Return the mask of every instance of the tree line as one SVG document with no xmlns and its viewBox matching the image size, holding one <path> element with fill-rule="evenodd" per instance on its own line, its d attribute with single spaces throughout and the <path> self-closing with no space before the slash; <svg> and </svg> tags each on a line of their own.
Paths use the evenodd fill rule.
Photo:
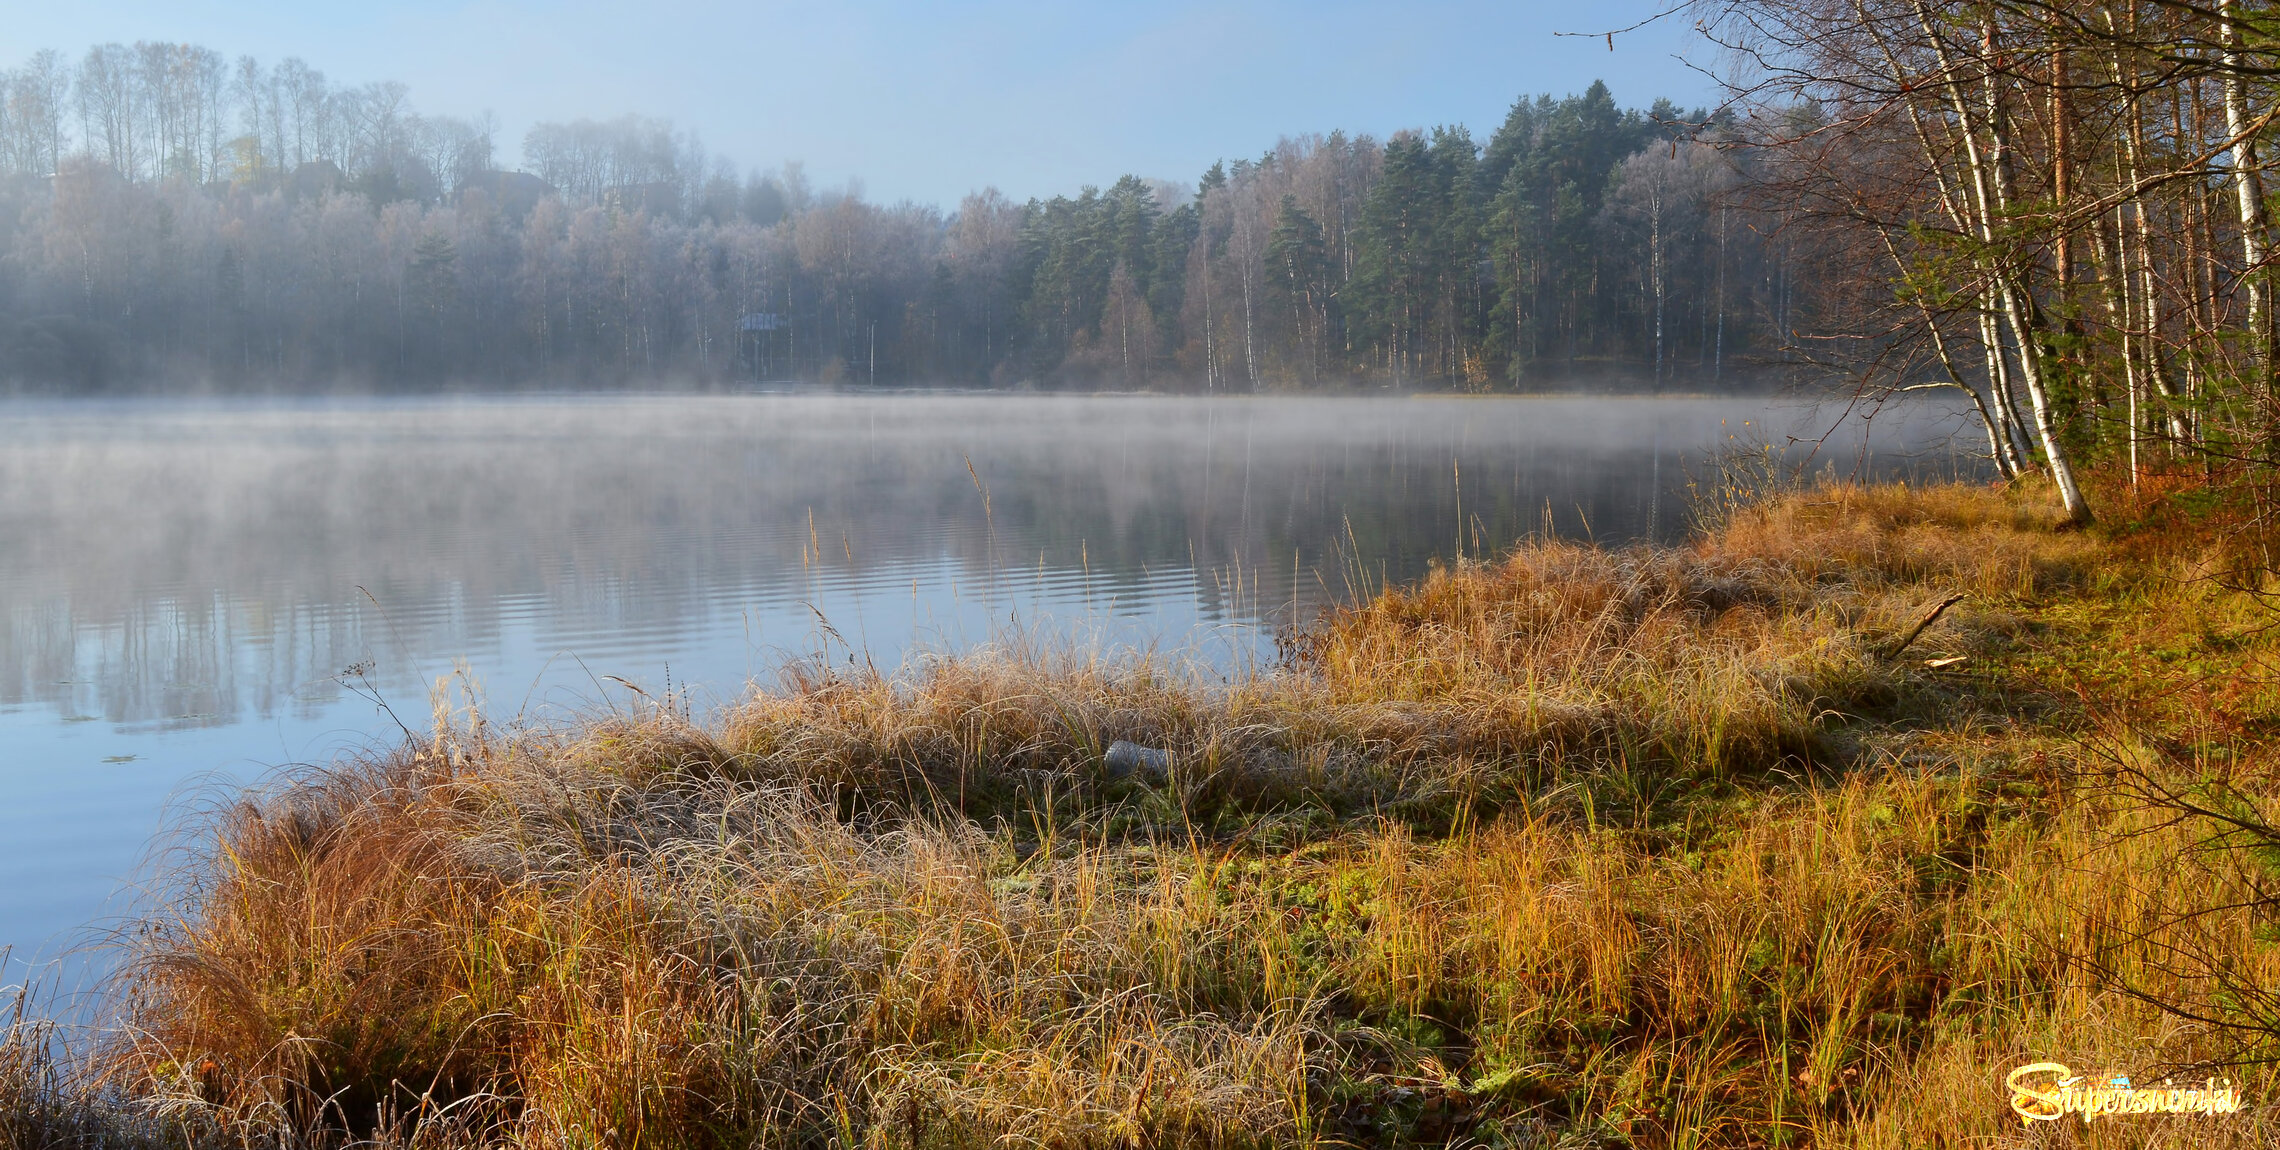
<svg viewBox="0 0 2280 1150">
<path fill-rule="evenodd" d="M 1759 110 L 1753 195 L 1793 220 L 1806 245 L 1795 261 L 1820 283 L 1797 355 L 1850 374 L 1877 396 L 1915 387 L 1960 390 L 1979 413 L 1988 455 L 2005 475 L 2046 474 L 2079 522 L 2093 516 L 2079 473 L 2086 464 L 2118 464 L 2135 484 L 2156 471 L 2268 470 L 2280 446 L 2280 365 L 2276 367 L 2271 190 L 2263 176 L 2280 107 L 2280 12 L 2234 0 L 1843 0 L 1707 0 L 1696 12 L 1742 64 L 1730 83 L 1735 103 Z"/>
<path fill-rule="evenodd" d="M 1288 137 L 1258 156 L 1216 164 L 1191 186 L 1133 177 L 1026 204 L 986 189 L 947 209 L 813 186 L 798 166 L 746 172 L 667 122 L 634 117 L 534 125 L 512 170 L 500 163 L 495 122 L 417 113 L 402 84 L 335 85 L 299 59 L 268 66 L 185 44 L 98 45 L 75 62 L 47 51 L 0 75 L 0 374 L 19 387 L 130 389 L 554 385 L 801 380 L 887 385 L 1104 386 L 1223 391 L 1362 386 L 1521 388 L 1595 379 L 1693 386 L 1724 383 L 1784 352 L 1793 275 L 1781 218 L 1745 201 L 1750 158 L 1727 147 L 1739 124 L 1665 103 L 1626 111 L 1601 84 L 1577 96 L 1522 99 L 1483 145 L 1465 129 Z"/>
</svg>

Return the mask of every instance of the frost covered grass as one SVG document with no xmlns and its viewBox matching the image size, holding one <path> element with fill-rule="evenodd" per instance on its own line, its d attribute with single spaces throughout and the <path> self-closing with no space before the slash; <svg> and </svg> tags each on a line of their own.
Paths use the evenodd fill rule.
<svg viewBox="0 0 2280 1150">
<path fill-rule="evenodd" d="M 136 1143 L 631 1146 L 1985 1145 L 2018 1133 L 2000 1078 L 2014 1063 L 2050 1057 L 2141 1073 L 2268 1051 L 2230 986 L 2280 981 L 2258 863 L 2126 781 L 2190 777 L 2252 806 L 2263 800 L 2263 633 L 2241 630 L 2243 595 L 2186 577 L 2208 550 L 2069 531 L 2034 492 L 1839 485 L 1736 504 L 1686 548 L 1610 550 L 1541 541 L 1328 615 L 1298 637 L 1285 667 L 1215 686 L 1156 665 L 998 652 L 939 658 L 891 676 L 801 666 L 715 720 L 694 722 L 667 704 L 567 727 L 505 729 L 445 708 L 430 739 L 381 758 L 303 770 L 227 808 L 130 946 L 113 1026 L 91 1037 L 68 1074 L 38 1060 L 27 1030 L 0 1061 L 0 1121 L 15 1146 Z M 2083 1145 L 2266 1143 L 2262 1111 L 2219 1127 L 2146 1124 L 2086 1132 Z M 2184 701 L 2132 658 L 2193 637 L 2226 690 Z M 1163 779 L 1103 761 L 1117 739 L 1169 750 Z M 2280 1081 L 2235 1068 L 2255 1102 Z M 1967 596 L 1903 646 L 1934 605 Z"/>
</svg>

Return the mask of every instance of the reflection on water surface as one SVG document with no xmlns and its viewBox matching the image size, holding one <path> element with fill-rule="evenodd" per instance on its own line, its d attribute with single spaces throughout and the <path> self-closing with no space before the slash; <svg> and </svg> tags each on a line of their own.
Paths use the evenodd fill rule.
<svg viewBox="0 0 2280 1150">
<path fill-rule="evenodd" d="M 1490 553 L 1534 531 L 1621 541 L 1682 534 L 1687 477 L 1720 445 L 1819 436 L 1829 428 L 1803 409 L 1750 399 L 1286 400 L 890 395 L 8 405 L 0 430 L 0 779 L 0 944 L 32 950 L 101 914 L 118 878 L 133 871 L 168 799 L 187 780 L 249 780 L 275 764 L 333 757 L 421 726 L 430 683 L 464 665 L 498 713 L 559 713 L 625 697 L 608 676 L 724 702 L 792 657 L 864 658 L 892 667 L 914 649 L 960 648 L 1016 633 L 1108 646 L 1155 647 L 1223 674 L 1272 656 L 1271 627 L 1382 581 L 1416 578 L 1433 558 Z M 1820 451 L 1838 467 L 1903 465 L 1953 432 L 1953 419 L 1925 408 L 1843 427 Z"/>
</svg>

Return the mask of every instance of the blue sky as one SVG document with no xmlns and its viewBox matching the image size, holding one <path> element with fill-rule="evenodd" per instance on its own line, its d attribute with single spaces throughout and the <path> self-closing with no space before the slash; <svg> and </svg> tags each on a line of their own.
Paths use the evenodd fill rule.
<svg viewBox="0 0 2280 1150">
<path fill-rule="evenodd" d="M 1715 86 L 1696 69 L 1716 62 L 1681 18 L 1607 42 L 1554 35 L 1627 26 L 1665 6 L 1659 1 L 1354 4 L 1337 0 L 1223 0 L 1217 3 L 1044 3 L 1022 0 L 927 4 L 896 0 L 835 4 L 666 0 L 452 0 L 351 4 L 306 0 L 19 0 L 0 28 L 0 63 L 52 46 L 74 58 L 93 42 L 181 39 L 271 62 L 296 54 L 340 83 L 404 80 L 421 112 L 498 115 L 507 159 L 532 121 L 635 113 L 669 118 L 747 166 L 800 159 L 819 186 L 859 177 L 870 197 L 953 203 L 967 191 L 993 184 L 1019 199 L 1106 183 L 1125 172 L 1189 182 L 1216 158 L 1258 155 L 1282 135 L 1339 128 L 1382 135 L 1400 128 L 1464 122 L 1484 140 L 1519 93 L 1575 91 L 1602 77 L 1626 106 L 1666 95 L 1688 105 L 1711 101 Z"/>
</svg>

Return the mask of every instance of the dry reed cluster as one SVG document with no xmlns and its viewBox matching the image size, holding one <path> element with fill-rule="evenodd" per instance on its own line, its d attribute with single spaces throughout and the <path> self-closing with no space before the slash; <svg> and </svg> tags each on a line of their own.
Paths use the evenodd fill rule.
<svg viewBox="0 0 2280 1150">
<path fill-rule="evenodd" d="M 1688 549 L 1610 551 L 1545 541 L 1331 615 L 1302 637 L 1285 669 L 1212 688 L 1148 665 L 969 654 L 888 678 L 800 668 L 709 726 L 660 708 L 567 730 L 493 730 L 471 712 L 441 715 L 434 740 L 381 760 L 308 770 L 231 808 L 136 945 L 121 987 L 122 1022 L 67 1082 L 0 1060 L 0 1111 L 12 1141 L 573 1146 L 1108 1147 L 1371 1145 L 1585 1146 L 1990 1145 L 2020 1136 L 1999 1084 L 2011 1063 L 2060 1052 L 2097 1067 L 2182 1067 L 2245 1049 L 2235 1030 L 2161 1006 L 2163 996 L 2222 1015 L 2226 982 L 2280 975 L 2280 957 L 2254 913 L 2199 913 L 2258 900 L 2264 879 L 2193 826 L 2089 781 L 2101 756 L 2166 770 L 2162 738 L 2100 726 L 2038 679 L 2053 603 L 2162 593 L 2155 565 L 2122 562 L 2111 541 L 2058 531 L 2055 507 L 1991 489 L 1826 487 L 1741 507 Z M 2141 1125 L 2042 1135 L 2097 1145 L 2263 1143 L 2276 1126 L 2260 1113 L 2219 1126 Z M 1171 750 L 1168 779 L 1110 769 L 1102 754 L 1118 738 Z M 1932 605 L 1959 591 L 1972 598 L 1897 651 Z M 2252 1099 L 2280 1080 L 2242 1070 Z"/>
</svg>

